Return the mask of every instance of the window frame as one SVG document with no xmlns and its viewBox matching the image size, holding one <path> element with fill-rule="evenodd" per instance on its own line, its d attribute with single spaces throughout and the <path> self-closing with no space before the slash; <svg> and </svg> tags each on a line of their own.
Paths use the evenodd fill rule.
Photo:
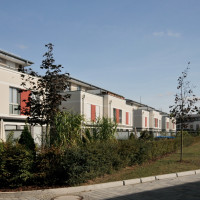
<svg viewBox="0 0 200 200">
<path fill-rule="evenodd" d="M 18 88 L 13 87 L 9 87 L 9 114 L 12 115 L 20 115 L 21 113 L 19 107 L 20 107 L 21 97 L 20 93 Z M 15 99 L 14 100 L 14 95 L 16 95 Z M 16 99 L 16 103 L 15 101 Z"/>
</svg>

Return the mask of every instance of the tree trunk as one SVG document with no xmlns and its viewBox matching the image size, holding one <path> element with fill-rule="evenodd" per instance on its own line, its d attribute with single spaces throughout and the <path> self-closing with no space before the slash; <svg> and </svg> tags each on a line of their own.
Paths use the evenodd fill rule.
<svg viewBox="0 0 200 200">
<path fill-rule="evenodd" d="M 183 129 L 181 124 L 181 147 L 180 151 L 181 149 L 180 156 L 180 162 L 184 161 L 183 160 Z"/>
</svg>

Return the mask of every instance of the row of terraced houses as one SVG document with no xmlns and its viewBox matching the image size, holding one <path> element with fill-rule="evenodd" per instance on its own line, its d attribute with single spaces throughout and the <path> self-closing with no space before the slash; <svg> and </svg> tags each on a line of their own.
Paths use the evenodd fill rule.
<svg viewBox="0 0 200 200">
<path fill-rule="evenodd" d="M 107 90 L 74 78 L 70 77 L 69 82 L 70 85 L 69 89 L 62 92 L 71 94 L 71 98 L 63 103 L 62 107 L 69 111 L 84 115 L 88 126 L 98 118 L 106 117 L 116 121 L 118 125 L 117 130 L 120 132 L 140 132 L 144 130 L 153 131 L 156 135 L 163 131 L 169 133 L 176 131 L 176 127 L 170 118 L 168 114 L 155 109 L 150 106 L 129 99 L 125 99 L 123 96 Z M 20 105 L 22 108 L 25 106 L 22 100 L 27 97 L 28 93 L 18 93 L 19 89 L 24 89 L 21 85 L 21 73 L 18 71 L 19 67 L 26 67 L 31 65 L 34 63 L 27 60 L 7 52 L 0 50 L 0 124 L 0 139 L 5 141 L 9 132 L 13 131 L 15 137 L 19 137 L 24 127 L 26 120 L 26 116 L 22 115 L 19 109 L 17 109 Z M 35 126 L 30 129 L 36 142 L 40 141 L 41 127 L 39 126 Z"/>
</svg>

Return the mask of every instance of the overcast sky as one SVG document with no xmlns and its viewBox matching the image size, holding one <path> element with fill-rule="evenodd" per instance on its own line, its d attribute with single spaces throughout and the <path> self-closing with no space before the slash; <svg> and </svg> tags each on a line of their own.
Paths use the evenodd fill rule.
<svg viewBox="0 0 200 200">
<path fill-rule="evenodd" d="M 180 74 L 187 66 L 188 61 L 191 61 L 190 67 L 189 78 L 193 85 L 197 86 L 195 90 L 196 95 L 200 96 L 200 0 L 79 0 L 0 0 L 0 49 L 10 52 L 34 62 L 33 68 L 37 71 L 40 71 L 39 67 L 43 58 L 42 56 L 46 50 L 44 45 L 50 42 L 54 44 L 54 56 L 56 63 L 64 65 L 64 72 L 69 72 L 72 77 L 85 81 L 122 95 L 126 98 L 141 102 L 148 105 L 167 112 L 169 111 L 169 105 L 173 104 L 176 91 L 177 79 Z"/>
</svg>

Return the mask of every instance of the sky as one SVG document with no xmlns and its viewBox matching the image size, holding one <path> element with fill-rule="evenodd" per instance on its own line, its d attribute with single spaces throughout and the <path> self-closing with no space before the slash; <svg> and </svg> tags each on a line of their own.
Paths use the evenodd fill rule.
<svg viewBox="0 0 200 200">
<path fill-rule="evenodd" d="M 174 96 L 177 91 L 177 78 L 186 67 L 188 62 L 191 62 L 188 78 L 195 87 L 193 92 L 200 97 L 200 0 L 39 0 L 0 0 L 0 49 L 14 54 L 26 59 L 34 62 L 32 68 L 41 73 L 40 66 L 42 62 L 44 53 L 46 52 L 45 44 L 51 43 L 54 44 L 54 54 L 55 64 L 60 64 L 64 67 L 63 72 L 68 72 L 73 77 L 103 88 L 123 96 L 126 98 L 143 103 L 169 113 L 169 106 L 174 104 Z"/>
</svg>

